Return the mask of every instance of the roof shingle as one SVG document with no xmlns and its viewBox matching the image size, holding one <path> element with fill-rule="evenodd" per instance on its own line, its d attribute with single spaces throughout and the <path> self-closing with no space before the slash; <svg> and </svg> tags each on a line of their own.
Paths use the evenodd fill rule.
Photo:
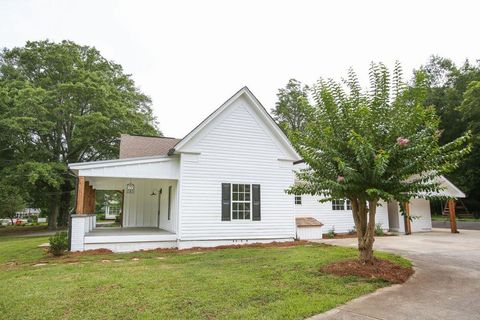
<svg viewBox="0 0 480 320">
<path fill-rule="evenodd" d="M 304 227 L 319 226 L 323 226 L 323 224 L 314 218 L 312 217 L 297 217 L 296 219 L 296 223 L 297 227 Z"/>
<path fill-rule="evenodd" d="M 162 137 L 140 136 L 125 134 L 121 134 L 119 159 L 132 158 L 138 157 L 159 156 L 166 156 L 169 150 L 175 146 L 181 139 Z"/>
</svg>

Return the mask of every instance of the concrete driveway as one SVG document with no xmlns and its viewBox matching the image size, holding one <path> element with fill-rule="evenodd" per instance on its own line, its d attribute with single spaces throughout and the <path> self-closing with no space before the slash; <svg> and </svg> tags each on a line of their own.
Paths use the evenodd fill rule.
<svg viewBox="0 0 480 320">
<path fill-rule="evenodd" d="M 391 252 L 404 256 L 412 261 L 416 270 L 415 275 L 404 284 L 378 290 L 374 293 L 361 297 L 328 312 L 310 318 L 315 320 L 334 319 L 353 319 L 357 320 L 376 319 L 480 319 L 480 231 L 466 230 L 460 230 L 460 234 L 450 234 L 449 230 L 435 229 L 431 233 L 417 233 L 410 236 L 382 237 L 376 239 L 375 249 Z M 330 244 L 335 245 L 356 247 L 356 239 L 334 239 L 321 241 Z"/>
</svg>

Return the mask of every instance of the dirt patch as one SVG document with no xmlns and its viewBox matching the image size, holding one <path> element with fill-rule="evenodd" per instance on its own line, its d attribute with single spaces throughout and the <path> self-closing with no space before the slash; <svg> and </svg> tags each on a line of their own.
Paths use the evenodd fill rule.
<svg viewBox="0 0 480 320">
<path fill-rule="evenodd" d="M 77 257 L 93 255 L 101 255 L 110 254 L 114 253 L 110 250 L 108 249 L 96 249 L 94 250 L 88 250 L 76 252 L 71 252 L 67 253 L 64 257 L 66 258 L 71 257 Z"/>
<path fill-rule="evenodd" d="M 404 283 L 415 271 L 410 267 L 404 267 L 387 260 L 379 259 L 375 259 L 373 264 L 362 264 L 359 260 L 355 259 L 353 260 L 346 260 L 334 263 L 324 266 L 319 270 L 322 272 L 342 276 L 357 276 L 368 279 L 381 279 L 395 284 Z"/>
<path fill-rule="evenodd" d="M 225 245 L 213 247 L 194 247 L 186 249 L 180 249 L 175 248 L 167 249 L 157 249 L 142 251 L 145 252 L 172 253 L 176 252 L 179 253 L 193 253 L 198 254 L 202 252 L 211 251 L 222 249 L 230 249 L 253 248 L 288 248 L 298 246 L 302 246 L 307 244 L 310 242 L 303 240 L 298 241 L 282 242 L 260 243 L 255 243 L 236 245 Z"/>
</svg>

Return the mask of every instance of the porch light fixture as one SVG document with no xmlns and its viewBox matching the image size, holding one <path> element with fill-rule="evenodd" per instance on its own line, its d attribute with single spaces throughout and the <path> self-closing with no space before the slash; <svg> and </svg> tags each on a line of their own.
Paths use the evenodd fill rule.
<svg viewBox="0 0 480 320">
<path fill-rule="evenodd" d="M 133 194 L 135 191 L 135 186 L 131 181 L 127 184 L 126 188 L 127 186 L 127 193 L 129 193 Z"/>
</svg>

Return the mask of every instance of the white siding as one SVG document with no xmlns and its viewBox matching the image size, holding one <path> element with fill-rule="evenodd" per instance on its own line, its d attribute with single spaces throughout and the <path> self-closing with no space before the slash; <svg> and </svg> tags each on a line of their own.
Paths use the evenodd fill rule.
<svg viewBox="0 0 480 320">
<path fill-rule="evenodd" d="M 236 239 L 268 239 L 295 238 L 295 231 L 293 197 L 283 191 L 293 184 L 293 161 L 278 160 L 286 157 L 272 137 L 264 123 L 258 118 L 246 99 L 241 98 L 236 101 L 210 124 L 207 132 L 199 132 L 192 143 L 188 146 L 188 150 L 196 151 L 200 154 L 181 153 L 180 186 L 180 221 L 179 236 L 182 241 Z M 221 221 L 221 183 L 234 183 L 261 184 L 261 221 Z"/>
<path fill-rule="evenodd" d="M 411 222 L 412 232 L 418 232 L 431 231 L 432 227 L 431 215 L 430 208 L 430 204 L 428 200 L 422 199 L 414 199 L 410 201 L 410 214 L 413 219 Z M 390 214 L 397 213 L 399 224 L 398 230 L 392 229 L 401 233 L 405 232 L 404 218 L 398 206 L 398 202 L 392 202 L 390 207 L 391 211 Z"/>
<path fill-rule="evenodd" d="M 124 227 L 158 227 L 172 232 L 176 232 L 177 203 L 175 194 L 176 190 L 176 181 L 172 180 L 159 180 L 137 179 L 132 179 L 131 181 L 135 186 L 135 193 L 129 193 L 125 192 L 124 213 L 123 219 Z M 171 216 L 168 221 L 168 186 L 172 186 L 171 211 Z M 160 189 L 162 189 L 161 199 L 160 222 L 160 227 L 158 224 L 158 198 Z M 126 184 L 131 180 L 124 182 L 123 190 L 126 189 Z M 150 195 L 155 192 L 155 196 Z"/>
<path fill-rule="evenodd" d="M 295 217 L 312 217 L 324 224 L 323 231 L 326 232 L 334 228 L 336 233 L 346 233 L 353 229 L 354 223 L 351 210 L 332 210 L 332 206 L 331 202 L 326 202 L 322 203 L 318 201 L 319 196 L 302 195 L 302 205 L 295 205 Z M 377 207 L 376 219 L 376 223 L 380 223 L 384 229 L 388 229 L 389 226 L 388 221 L 388 212 L 386 203 L 380 202 L 381 206 Z"/>
<path fill-rule="evenodd" d="M 303 226 L 305 227 L 297 227 L 297 239 L 302 240 L 315 240 L 322 239 L 323 231 L 323 227 L 321 226 L 313 226 L 309 227 Z"/>
</svg>

